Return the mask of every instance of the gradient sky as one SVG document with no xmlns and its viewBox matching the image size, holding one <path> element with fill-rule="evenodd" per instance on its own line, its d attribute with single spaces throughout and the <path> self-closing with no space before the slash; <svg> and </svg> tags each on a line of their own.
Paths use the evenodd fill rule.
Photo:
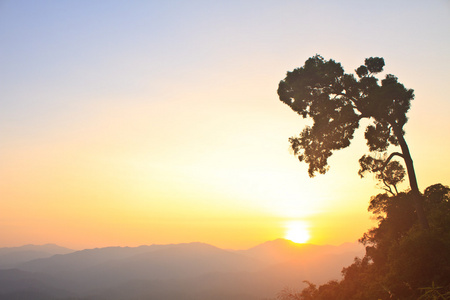
<svg viewBox="0 0 450 300">
<path fill-rule="evenodd" d="M 277 85 L 287 72 L 302 65 L 307 58 L 317 54 L 340 61 L 348 73 L 362 64 L 367 56 L 385 57 L 386 73 L 395 74 L 406 87 L 415 89 L 415 96 L 406 130 L 421 190 L 434 183 L 450 184 L 449 98 L 450 68 L 450 2 L 446 1 L 258 1 L 3 1 L 0 5 L 0 246 L 53 243 L 74 248 L 173 243 L 200 241 L 227 248 L 245 248 L 286 235 L 288 223 L 304 224 L 309 231 L 312 244 L 337 244 L 356 240 L 374 224 L 366 210 L 370 196 L 380 192 L 372 176 L 358 178 L 358 158 L 367 151 L 361 130 L 350 147 L 334 154 L 330 161 L 331 169 L 325 176 L 307 177 L 307 164 L 300 164 L 289 151 L 288 138 L 299 133 L 306 123 L 277 99 Z"/>
</svg>

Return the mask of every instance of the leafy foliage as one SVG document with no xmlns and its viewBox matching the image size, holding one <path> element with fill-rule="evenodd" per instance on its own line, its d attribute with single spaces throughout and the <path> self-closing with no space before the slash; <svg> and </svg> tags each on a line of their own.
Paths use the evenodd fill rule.
<svg viewBox="0 0 450 300">
<path fill-rule="evenodd" d="M 328 159 L 334 151 L 348 147 L 362 119 L 368 119 L 369 123 L 365 131 L 365 138 L 371 154 L 361 157 L 359 174 L 362 178 L 368 171 L 374 173 L 384 186 L 385 191 L 394 196 L 399 193 L 397 186 L 407 174 L 411 191 L 411 199 L 421 226 L 425 230 L 430 229 L 423 207 L 423 201 L 417 182 L 412 159 L 404 135 L 403 128 L 407 121 L 407 113 L 414 98 L 414 90 L 405 88 L 394 75 L 389 74 L 380 81 L 375 75 L 383 71 L 384 59 L 379 57 L 367 58 L 362 66 L 356 69 L 357 78 L 352 74 L 345 73 L 341 65 L 333 60 L 326 60 L 319 54 L 308 59 L 303 66 L 287 73 L 286 78 L 279 83 L 278 92 L 280 100 L 301 116 L 313 120 L 313 126 L 306 126 L 298 136 L 289 139 L 293 151 L 300 161 L 309 164 L 308 173 L 311 178 L 317 173 L 324 174 L 329 170 Z M 393 152 L 388 156 L 387 151 L 390 145 L 400 146 L 401 152 Z M 398 161 L 391 161 L 396 155 L 402 158 L 407 170 Z"/>
<path fill-rule="evenodd" d="M 390 144 L 398 145 L 398 134 L 403 135 L 403 127 L 407 120 L 406 114 L 410 108 L 410 102 L 414 97 L 413 90 L 405 88 L 394 75 L 387 75 L 385 79 L 381 80 L 381 85 L 374 75 L 382 71 L 384 66 L 384 59 L 377 57 L 366 58 L 365 64 L 356 69 L 357 79 L 351 74 L 346 74 L 340 63 L 330 60 L 325 60 L 320 54 L 308 59 L 303 66 L 287 73 L 286 78 L 279 83 L 278 93 L 280 100 L 304 118 L 309 118 L 313 120 L 313 125 L 305 127 L 298 137 L 289 138 L 294 153 L 300 161 L 305 161 L 309 166 L 308 173 L 312 177 L 317 173 L 324 174 L 328 169 L 328 159 L 334 151 L 348 147 L 362 118 L 369 118 L 373 123 L 368 125 L 365 135 L 370 152 L 385 152 Z"/>
<path fill-rule="evenodd" d="M 360 240 L 366 247 L 366 254 L 362 259 L 356 258 L 353 264 L 343 269 L 343 279 L 339 281 L 333 281 L 318 287 L 312 284 L 291 299 L 313 299 L 317 300 L 326 299 L 331 300 L 358 299 L 450 299 L 450 233 L 450 188 L 441 184 L 436 184 L 427 188 L 424 193 L 425 210 L 430 223 L 430 230 L 421 230 L 417 220 L 414 215 L 414 209 L 411 205 L 411 193 L 400 193 L 393 195 L 385 193 L 372 197 L 369 208 L 378 221 L 378 227 L 369 230 Z"/>
</svg>

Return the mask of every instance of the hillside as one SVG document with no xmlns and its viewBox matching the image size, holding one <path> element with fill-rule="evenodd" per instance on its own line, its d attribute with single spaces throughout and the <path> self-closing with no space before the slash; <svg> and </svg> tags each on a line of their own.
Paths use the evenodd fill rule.
<svg viewBox="0 0 450 300">
<path fill-rule="evenodd" d="M 66 254 L 76 251 L 74 250 L 62 247 L 52 244 L 47 244 L 45 245 L 26 245 L 19 247 L 10 247 L 0 248 L 0 268 L 4 269 L 7 268 L 12 268 L 19 264 L 36 259 L 43 258 L 47 258 L 57 254 Z"/>
<path fill-rule="evenodd" d="M 68 299 L 70 294 L 87 299 L 135 299 L 144 298 L 167 299 L 190 299 L 258 299 L 274 297 L 276 293 L 286 286 L 301 287 L 303 280 L 311 280 L 315 282 L 325 282 L 339 277 L 341 268 L 352 262 L 354 257 L 363 254 L 363 248 L 356 244 L 346 244 L 339 246 L 300 245 L 281 239 L 262 244 L 247 250 L 234 251 L 221 249 L 207 244 L 197 243 L 132 247 L 113 247 L 89 249 L 30 260 L 16 265 L 14 270 L 3 268 L 0 272 L 0 276 L 14 278 L 14 285 L 3 280 L 0 284 L 0 293 L 3 298 L 19 293 L 27 295 L 32 291 L 51 296 L 56 299 Z M 26 297 L 21 299 L 35 299 Z"/>
</svg>

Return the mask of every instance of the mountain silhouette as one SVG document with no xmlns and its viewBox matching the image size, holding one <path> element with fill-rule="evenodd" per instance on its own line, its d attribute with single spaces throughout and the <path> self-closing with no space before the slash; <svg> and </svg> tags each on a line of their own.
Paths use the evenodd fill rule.
<svg viewBox="0 0 450 300">
<path fill-rule="evenodd" d="M 328 245 L 300 244 L 286 239 L 278 239 L 266 242 L 256 246 L 247 250 L 240 250 L 235 252 L 272 264 L 290 261 L 310 261 L 313 259 L 320 259 L 325 256 L 337 254 L 346 254 L 356 256 L 364 254 L 364 247 L 358 243 L 346 243 L 338 246 Z"/>
<path fill-rule="evenodd" d="M 66 248 L 53 244 L 48 244 L 44 245 L 26 245 L 19 247 L 10 247 L 0 248 L 0 268 L 13 268 L 19 264 L 36 259 L 43 258 L 47 258 L 52 256 L 56 254 L 66 254 L 76 251 L 71 249 Z"/>
<path fill-rule="evenodd" d="M 55 299 L 67 299 L 74 295 L 83 299 L 138 299 L 142 298 L 155 299 L 259 299 L 272 297 L 285 286 L 301 287 L 303 279 L 320 283 L 339 278 L 341 268 L 352 262 L 354 257 L 363 253 L 363 246 L 356 244 L 346 244 L 339 246 L 323 246 L 304 244 L 298 244 L 282 239 L 277 239 L 246 250 L 226 250 L 202 243 L 194 243 L 142 246 L 138 247 L 112 247 L 89 249 L 30 260 L 16 265 L 14 270 L 0 269 L 0 276 L 5 276 L 9 272 L 16 275 L 10 277 L 15 278 L 15 284 L 5 284 L 0 281 L 0 296 L 10 296 L 16 293 L 25 293 L 21 299 L 35 299 L 26 297 L 31 290 L 42 295 L 51 295 Z"/>
</svg>

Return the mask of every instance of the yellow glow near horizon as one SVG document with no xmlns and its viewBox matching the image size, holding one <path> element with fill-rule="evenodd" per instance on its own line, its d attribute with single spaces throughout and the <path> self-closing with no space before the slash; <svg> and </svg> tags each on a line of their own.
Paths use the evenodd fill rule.
<svg viewBox="0 0 450 300">
<path fill-rule="evenodd" d="M 308 229 L 308 225 L 303 221 L 291 221 L 287 223 L 287 230 L 285 236 L 285 238 L 292 241 L 292 242 L 299 243 L 304 243 L 308 242 L 310 238 L 310 234 Z"/>
<path fill-rule="evenodd" d="M 223 248 L 244 249 L 282 237 L 301 243 L 336 245 L 355 241 L 376 224 L 367 209 L 371 197 L 381 192 L 374 177 L 360 178 L 358 158 L 369 151 L 364 138 L 365 123 L 361 122 L 350 147 L 334 152 L 328 161 L 330 169 L 325 176 L 308 177 L 308 164 L 299 161 L 290 151 L 289 137 L 298 135 L 312 121 L 304 119 L 280 101 L 277 92 L 278 83 L 289 71 L 302 66 L 305 60 L 317 53 L 341 63 L 349 74 L 371 55 L 386 56 L 386 72 L 395 74 L 407 88 L 414 88 L 416 96 L 405 128 L 421 191 L 433 183 L 450 184 L 450 162 L 442 160 L 450 150 L 450 141 L 441 134 L 450 130 L 446 113 L 450 108 L 445 90 L 434 88 L 449 82 L 448 67 L 439 59 L 450 45 L 441 38 L 447 28 L 444 23 L 426 22 L 420 32 L 427 41 L 421 50 L 403 55 L 410 44 L 398 43 L 396 34 L 388 37 L 376 26 L 376 34 L 392 40 L 381 47 L 375 41 L 353 51 L 336 43 L 336 36 L 324 22 L 320 41 L 315 33 L 298 29 L 316 19 L 333 20 L 322 13 L 299 18 L 292 12 L 302 10 L 305 4 L 300 0 L 286 5 L 262 6 L 258 13 L 231 4 L 212 6 L 211 13 L 203 14 L 182 5 L 170 10 L 153 3 L 126 11 L 132 22 L 121 22 L 120 30 L 104 30 L 117 25 L 114 13 L 124 11 L 119 5 L 93 18 L 78 9 L 44 6 L 45 19 L 52 20 L 64 13 L 72 30 L 53 26 L 53 22 L 42 22 L 43 15 L 34 13 L 22 23 L 15 17 L 24 13 L 20 2 L 10 0 L 2 10 L 2 23 L 9 33 L 0 35 L 6 50 L 0 73 L 7 89 L 1 89 L 0 132 L 0 193 L 1 217 L 0 246 L 53 243 L 72 248 L 176 243 L 199 241 Z M 148 10 L 168 13 L 186 26 L 171 26 L 171 18 L 150 18 L 139 12 Z M 361 34 L 354 30 L 345 40 L 351 49 Z M 422 17 L 436 21 L 436 5 L 425 16 L 422 9 L 415 12 Z M 35 24 L 42 25 L 33 33 L 18 39 L 24 29 Z M 343 17 L 336 30 L 344 31 L 354 23 Z M 415 40 L 417 31 L 405 31 L 405 41 Z M 407 23 L 416 26 L 415 19 L 403 14 Z M 421 69 L 436 75 L 431 78 L 423 78 Z M 196 30 L 205 24 L 212 24 L 209 30 Z M 392 50 L 392 42 L 403 46 Z M 101 39 L 92 31 L 104 33 Z M 288 40 L 291 47 L 286 47 L 282 40 Z"/>
</svg>

